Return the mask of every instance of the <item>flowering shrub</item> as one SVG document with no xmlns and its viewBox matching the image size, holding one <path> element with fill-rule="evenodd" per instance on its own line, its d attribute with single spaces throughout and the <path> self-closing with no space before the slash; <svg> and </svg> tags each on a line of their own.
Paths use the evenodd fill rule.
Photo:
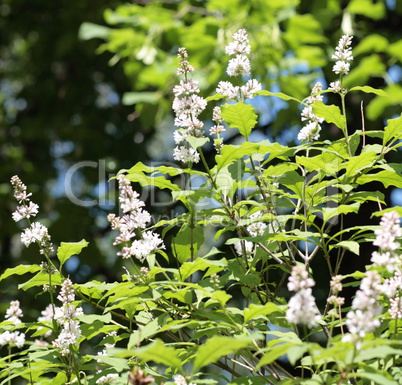
<svg viewBox="0 0 402 385">
<path fill-rule="evenodd" d="M 402 265 L 399 240 L 401 236 L 399 207 L 383 209 L 384 199 L 380 192 L 366 190 L 366 185 L 374 179 L 386 186 L 402 187 L 399 164 L 387 163 L 386 155 L 399 148 L 402 137 L 402 117 L 390 119 L 382 131 L 350 130 L 347 124 L 346 95 L 356 91 L 386 96 L 385 92 L 366 86 L 343 88 L 343 77 L 350 71 L 352 37 L 343 35 L 333 57 L 336 61 L 333 70 L 338 77 L 326 91 L 317 82 L 304 102 L 285 94 L 263 90 L 258 80 L 251 78 L 250 46 L 246 30 L 240 29 L 225 50 L 230 57 L 226 74 L 235 80 L 218 82 L 215 95 L 202 99 L 185 47 L 179 49 L 179 75 L 184 77 L 174 89 L 175 141 L 174 157 L 183 167 L 166 166 L 150 167 L 140 163 L 118 173 L 120 216 L 111 213 L 108 218 L 113 230 L 118 231 L 114 244 L 118 249 L 117 254 L 129 262 L 119 282 L 72 283 L 62 267 L 70 257 L 83 251 L 88 242 L 63 243 L 54 251 L 48 229 L 39 222 L 30 223 L 40 210 L 17 175 L 11 180 L 19 206 L 13 215 L 15 221 L 27 221 L 29 225 L 20 236 L 25 247 L 37 242 L 44 259 L 40 265 L 22 265 L 6 270 L 0 278 L 2 282 L 14 275 L 35 274 L 19 288 L 49 293 L 50 304 L 36 322 L 22 322 L 24 303 L 12 301 L 1 325 L 0 343 L 7 353 L 0 361 L 3 384 L 19 377 L 31 384 L 212 384 L 216 383 L 233 384 L 398 384 L 401 380 L 401 315 Z M 259 118 L 250 100 L 257 96 L 275 97 L 302 103 L 301 120 L 306 123 L 297 136 L 301 144 L 291 147 L 268 141 L 252 142 L 248 139 Z M 170 190 L 174 199 L 182 203 L 186 211 L 174 218 L 151 225 L 151 217 L 130 182 Z M 359 254 L 360 243 L 370 242 L 378 248 L 367 261 L 367 270 L 344 276 L 339 271 L 347 253 Z M 379 211 L 372 214 L 382 218 L 378 226 L 347 226 L 347 217 L 370 200 L 378 203 Z M 327 302 L 323 307 L 316 303 L 313 290 L 318 272 L 312 269 L 312 260 L 324 259 L 328 268 Z M 208 165 L 202 149 L 211 139 L 205 135 L 204 124 L 200 117 L 208 103 L 214 103 L 211 132 L 216 153 L 214 167 Z M 343 135 L 339 140 L 318 142 L 324 122 L 334 124 Z M 207 226 L 214 226 L 217 244 L 231 249 L 231 253 L 224 253 L 216 247 L 206 250 L 203 246 Z M 236 128 L 245 141 L 238 145 L 226 145 L 221 135 L 227 127 Z M 359 287 L 349 308 L 341 293 L 345 284 Z M 326 92 L 340 95 L 340 107 L 323 103 Z M 94 340 L 100 347 L 98 354 L 82 349 L 83 343 Z M 186 186 L 173 183 L 171 177 L 186 176 Z M 196 176 L 203 184 L 196 189 L 191 182 Z M 371 144 L 365 144 L 365 136 L 373 139 Z M 193 168 L 198 162 L 205 171 Z"/>
</svg>

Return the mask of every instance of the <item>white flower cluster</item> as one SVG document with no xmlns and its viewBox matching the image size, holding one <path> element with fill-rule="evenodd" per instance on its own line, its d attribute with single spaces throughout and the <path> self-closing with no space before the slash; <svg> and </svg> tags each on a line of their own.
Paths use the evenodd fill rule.
<svg viewBox="0 0 402 385">
<path fill-rule="evenodd" d="M 328 314 L 333 317 L 337 317 L 341 315 L 341 307 L 345 302 L 345 298 L 339 296 L 339 292 L 343 290 L 343 286 L 341 282 L 343 277 L 341 275 L 337 275 L 332 277 L 330 282 L 331 294 L 327 299 L 328 304 L 330 304 L 334 306 L 334 308 L 329 311 Z"/>
<path fill-rule="evenodd" d="M 380 321 L 376 317 L 381 314 L 382 308 L 378 302 L 379 297 L 381 293 L 381 278 L 377 271 L 371 270 L 372 271 L 367 271 L 366 276 L 362 281 L 359 290 L 357 291 L 352 303 L 352 308 L 347 314 L 346 324 L 349 331 L 349 333 L 345 334 L 342 339 L 345 342 L 351 342 L 360 347 L 360 340 L 365 337 L 366 334 L 371 332 L 380 325 Z"/>
<path fill-rule="evenodd" d="M 119 377 L 117 373 L 112 373 L 100 377 L 96 382 L 98 384 L 112 384 L 116 382 Z M 106 356 L 107 354 L 107 349 L 115 347 L 115 343 L 104 343 L 105 349 L 104 349 L 100 352 L 98 352 L 98 356 Z M 103 338 L 105 339 L 108 337 L 116 337 L 117 335 L 117 331 L 113 331 L 109 333 Z M 98 374 L 102 372 L 102 370 L 98 370 L 97 372 Z M 96 362 L 102 362 L 99 358 Z"/>
<path fill-rule="evenodd" d="M 239 29 L 233 36 L 234 42 L 229 43 L 226 47 L 226 53 L 231 56 L 236 56 L 230 60 L 227 69 L 227 74 L 232 77 L 235 76 L 250 76 L 251 68 L 249 59 L 246 55 L 250 54 L 251 48 L 249 42 L 247 33 L 245 29 Z M 240 100 L 250 99 L 253 98 L 255 93 L 261 90 L 262 86 L 256 79 L 249 79 L 244 86 L 234 86 L 230 81 L 223 81 L 219 82 L 216 91 L 217 93 L 222 95 L 231 99 Z"/>
<path fill-rule="evenodd" d="M 223 121 L 221 114 L 221 109 L 219 106 L 215 106 L 213 110 L 213 114 L 212 119 L 215 124 L 215 125 L 210 128 L 210 135 L 216 135 L 217 137 L 218 138 L 214 140 L 214 145 L 218 153 L 221 151 L 223 144 L 222 138 L 220 136 L 221 133 L 225 132 L 225 127 L 222 125 Z"/>
<path fill-rule="evenodd" d="M 112 230 L 119 230 L 119 235 L 115 238 L 114 245 L 122 244 L 124 245 L 121 251 L 116 253 L 124 258 L 129 258 L 133 256 L 142 261 L 150 254 L 157 250 L 166 248 L 163 243 L 158 234 L 148 231 L 142 232 L 142 238 L 132 241 L 138 234 L 139 229 L 144 229 L 151 220 L 150 214 L 142 208 L 146 204 L 138 198 L 139 194 L 132 189 L 130 182 L 122 173 L 117 177 L 120 193 L 119 198 L 120 206 L 124 214 L 121 218 L 113 214 L 109 214 L 107 218 L 111 224 Z"/>
<path fill-rule="evenodd" d="M 104 376 L 101 376 L 96 382 L 96 384 L 111 384 L 116 383 L 119 377 L 120 376 L 116 373 L 111 373 L 113 374 L 108 374 Z"/>
<path fill-rule="evenodd" d="M 0 346 L 8 345 L 13 346 L 20 348 L 24 345 L 25 341 L 25 334 L 18 331 L 11 332 L 7 330 L 0 335 Z M 10 307 L 6 310 L 5 320 L 10 322 L 16 325 L 21 323 L 20 317 L 21 318 L 23 317 L 23 313 L 20 308 L 20 304 L 18 300 L 10 301 Z"/>
<path fill-rule="evenodd" d="M 188 73 L 193 72 L 194 68 L 190 66 L 187 60 L 188 56 L 187 52 L 185 48 L 179 48 L 178 57 L 181 59 L 178 74 L 185 74 L 185 80 L 181 80 L 179 85 L 176 85 L 173 90 L 175 97 L 172 107 L 175 113 L 175 126 L 180 128 L 175 131 L 174 136 L 175 143 L 177 144 L 173 156 L 175 160 L 185 163 L 198 163 L 200 158 L 198 152 L 189 146 L 186 140 L 187 135 L 198 137 L 204 137 L 203 122 L 198 119 L 198 115 L 206 108 L 207 102 L 203 98 L 198 95 L 200 91 L 198 86 L 198 82 L 187 77 Z M 185 143 L 183 146 L 179 144 Z"/>
<path fill-rule="evenodd" d="M 11 179 L 11 183 L 13 187 L 14 191 L 14 196 L 20 205 L 21 206 L 17 206 L 16 211 L 12 215 L 13 219 L 17 222 L 25 218 L 35 217 L 38 213 L 39 206 L 36 204 L 30 201 L 29 197 L 33 194 L 31 193 L 27 193 L 27 188 L 22 182 L 18 176 L 13 176 Z"/>
<path fill-rule="evenodd" d="M 348 35 L 343 35 L 340 40 L 337 47 L 334 55 L 332 55 L 332 59 L 337 60 L 333 68 L 333 72 L 342 76 L 348 74 L 350 69 L 350 64 L 349 62 L 353 60 L 352 52 L 350 47 L 353 37 Z"/>
<path fill-rule="evenodd" d="M 54 306 L 50 304 L 45 308 L 46 309 L 41 311 L 41 315 L 42 316 L 38 317 L 38 322 L 45 324 L 47 325 L 45 326 L 39 326 L 38 330 L 43 328 L 45 327 L 49 329 L 44 333 L 44 337 L 48 337 L 52 334 L 52 330 L 50 326 L 52 320 L 54 316 Z"/>
<path fill-rule="evenodd" d="M 314 296 L 312 294 L 312 288 L 315 284 L 314 280 L 308 276 L 308 273 L 303 265 L 297 265 L 293 267 L 288 284 L 288 290 L 297 292 L 289 301 L 286 313 L 286 318 L 289 323 L 306 325 L 310 328 L 314 327 L 321 319 L 319 311 L 316 305 Z"/>
<path fill-rule="evenodd" d="M 402 257 L 396 252 L 400 247 L 400 243 L 395 241 L 396 238 L 400 238 L 402 235 L 400 224 L 400 218 L 397 212 L 393 211 L 391 212 L 385 213 L 380 222 L 381 228 L 375 231 L 376 238 L 373 244 L 380 248 L 380 252 L 373 252 L 371 261 L 373 262 L 374 266 L 382 266 L 391 277 L 386 279 L 382 286 L 382 291 L 386 296 L 390 298 L 390 307 L 389 312 L 392 318 L 401 318 L 402 314 L 402 303 L 401 298 L 397 296 L 400 295 L 402 287 Z"/>
<path fill-rule="evenodd" d="M 188 383 L 184 376 L 180 375 L 174 377 L 174 383 L 177 385 L 196 385 L 193 383 Z"/>
<path fill-rule="evenodd" d="M 318 81 L 313 88 L 309 97 L 306 102 L 307 106 L 302 110 L 301 117 L 301 121 L 308 121 L 308 124 L 301 129 L 298 135 L 298 140 L 304 142 L 308 142 L 314 140 L 318 140 L 321 129 L 320 124 L 325 120 L 317 116 L 313 113 L 312 105 L 317 101 L 322 101 L 323 97 L 320 93 L 322 90 L 322 84 Z"/>
<path fill-rule="evenodd" d="M 99 357 L 100 356 L 104 356 L 107 355 L 107 349 L 115 347 L 115 345 L 113 342 L 112 344 L 108 343 L 104 343 L 104 347 L 106 347 L 100 352 L 98 352 Z M 109 333 L 103 338 L 105 339 L 109 337 L 115 337 L 117 336 L 117 332 L 115 331 L 113 331 Z M 98 359 L 97 361 L 99 362 L 103 362 L 102 361 Z"/>
<path fill-rule="evenodd" d="M 252 237 L 258 237 L 263 235 L 267 226 L 264 222 L 258 221 L 262 216 L 261 212 L 257 212 L 251 215 L 250 214 L 250 219 L 254 221 L 254 222 L 246 227 L 248 234 Z M 245 251 L 246 256 L 248 257 L 252 256 L 254 249 L 254 243 L 249 241 L 239 241 L 234 244 L 235 250 L 239 256 L 243 256 Z"/>
<path fill-rule="evenodd" d="M 60 350 L 62 355 L 67 355 L 70 351 L 71 345 L 75 345 L 81 337 L 81 332 L 79 322 L 76 317 L 83 314 L 83 309 L 80 307 L 75 307 L 72 303 L 75 298 L 74 289 L 71 280 L 68 278 L 63 281 L 59 296 L 57 297 L 62 303 L 62 307 L 56 307 L 54 310 L 54 319 L 61 325 L 62 329 L 57 339 L 52 343 L 56 348 Z"/>
<path fill-rule="evenodd" d="M 38 205 L 30 201 L 29 197 L 33 194 L 31 193 L 27 193 L 27 187 L 22 182 L 18 176 L 12 176 L 11 181 L 14 191 L 14 196 L 20 205 L 12 215 L 13 219 L 17 222 L 23 219 L 28 219 L 37 215 L 39 207 Z M 48 230 L 45 226 L 38 222 L 33 222 L 29 228 L 24 229 L 21 235 L 21 242 L 27 247 L 32 243 L 38 243 L 40 246 L 40 253 L 50 255 L 54 250 L 51 241 L 50 235 L 48 234 Z"/>
<path fill-rule="evenodd" d="M 401 247 L 395 239 L 402 236 L 400 225 L 400 218 L 397 212 L 393 211 L 384 214 L 380 222 L 381 228 L 375 231 L 376 238 L 373 244 L 379 247 L 380 251 L 373 252 L 371 260 L 374 267 L 380 267 L 385 268 L 387 274 L 393 277 L 387 278 L 382 283 L 382 276 L 375 270 L 371 270 L 366 273 L 366 277 L 362 281 L 360 287 L 352 303 L 352 309 L 348 312 L 346 323 L 350 334 L 345 335 L 343 340 L 353 342 L 359 345 L 362 338 L 368 333 L 372 331 L 380 325 L 380 321 L 377 317 L 381 315 L 382 308 L 378 301 L 381 295 L 383 294 L 390 298 L 390 307 L 389 312 L 392 318 L 400 318 L 402 315 L 400 297 L 397 296 L 400 292 L 402 288 L 402 259 L 395 251 Z"/>
</svg>

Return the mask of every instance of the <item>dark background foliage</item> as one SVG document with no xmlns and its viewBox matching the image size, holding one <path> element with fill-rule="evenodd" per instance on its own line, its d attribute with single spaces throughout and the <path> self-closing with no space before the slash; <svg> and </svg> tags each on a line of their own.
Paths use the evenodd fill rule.
<svg viewBox="0 0 402 385">
<path fill-rule="evenodd" d="M 40 218 L 49 227 L 53 242 L 87 240 L 91 245 L 69 267 L 73 280 L 80 283 L 88 279 L 114 280 L 121 263 L 114 250 L 105 217 L 109 211 L 116 211 L 113 185 L 106 181 L 121 168 L 129 168 L 138 161 L 171 161 L 173 123 L 171 115 L 172 88 L 177 81 L 175 73 L 177 46 L 187 46 L 204 97 L 213 94 L 217 81 L 223 79 L 227 62 L 223 48 L 236 30 L 243 27 L 248 30 L 253 49 L 251 58 L 253 75 L 262 81 L 266 89 L 285 92 L 301 99 L 307 97 L 316 79 L 328 83 L 335 79 L 330 58 L 341 35 L 347 32 L 353 34 L 354 57 L 353 69 L 346 81 L 349 86 L 366 84 L 387 90 L 392 97 L 386 100 L 368 95 L 355 94 L 349 98 L 349 126 L 353 130 L 362 128 L 361 101 L 364 106 L 366 130 L 383 129 L 384 119 L 400 113 L 402 100 L 401 75 L 402 48 L 401 37 L 402 3 L 398 1 L 341 0 L 289 1 L 262 0 L 238 1 L 135 1 L 128 3 L 113 0 L 85 2 L 32 0 L 5 0 L 0 7 L 0 174 L 0 270 L 19 264 L 40 262 L 35 246 L 25 249 L 19 242 L 20 226 L 10 219 L 15 206 L 9 182 L 11 176 L 18 174 L 33 194 L 33 201 L 40 205 Z M 272 98 L 256 101 L 261 117 L 255 138 L 265 137 L 285 143 L 294 143 L 300 126 L 300 107 L 295 103 L 281 103 Z M 77 164 L 82 166 L 73 176 L 71 187 L 80 200 L 105 200 L 106 204 L 97 204 L 85 207 L 72 203 L 65 193 L 66 172 Z M 345 262 L 349 272 L 367 261 L 370 250 L 363 250 L 360 259 L 354 257 Z M 0 292 L 5 300 L 3 306 L 16 295 L 16 285 L 1 283 Z M 368 223 L 373 209 L 369 206 L 353 219 L 358 223 Z M 147 207 L 157 215 L 171 215 L 171 207 L 152 207 L 150 198 Z M 321 138 L 335 139 L 340 133 L 334 127 L 326 126 Z M 229 131 L 226 140 L 235 144 L 238 138 L 234 131 Z M 392 162 L 401 162 L 398 153 Z M 334 98 L 327 103 L 338 103 Z M 373 189 L 384 189 L 374 184 Z M 390 191 L 386 191 L 388 203 Z"/>
</svg>

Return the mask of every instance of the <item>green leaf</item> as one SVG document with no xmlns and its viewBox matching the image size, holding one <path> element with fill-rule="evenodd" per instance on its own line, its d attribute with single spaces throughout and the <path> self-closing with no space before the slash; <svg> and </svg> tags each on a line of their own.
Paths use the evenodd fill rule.
<svg viewBox="0 0 402 385">
<path fill-rule="evenodd" d="M 193 136 L 187 135 L 186 137 L 186 141 L 190 144 L 192 148 L 196 150 L 197 148 L 201 147 L 206 143 L 210 141 L 210 139 L 206 137 L 200 138 L 195 137 Z"/>
<path fill-rule="evenodd" d="M 399 383 L 395 380 L 386 376 L 387 373 L 381 374 L 380 373 L 366 372 L 359 371 L 356 373 L 349 374 L 351 378 L 358 377 L 367 379 L 370 382 L 374 382 L 381 385 L 398 385 Z"/>
<path fill-rule="evenodd" d="M 402 114 L 399 118 L 391 119 L 387 121 L 387 125 L 384 130 L 383 144 L 384 146 L 392 139 L 396 137 L 398 137 L 398 135 L 402 130 Z"/>
<path fill-rule="evenodd" d="M 197 372 L 200 368 L 210 364 L 216 362 L 223 357 L 229 354 L 235 353 L 241 349 L 247 347 L 251 342 L 251 337 L 234 337 L 214 336 L 207 341 L 204 345 L 200 346 L 198 350 L 195 358 L 193 372 Z"/>
<path fill-rule="evenodd" d="M 160 98 L 160 93 L 156 92 L 125 92 L 122 99 L 122 104 L 125 105 L 134 105 L 139 103 L 143 103 L 156 104 L 159 102 Z"/>
<path fill-rule="evenodd" d="M 331 218 L 344 214 L 344 215 L 350 213 L 356 213 L 358 212 L 360 207 L 360 203 L 359 202 L 355 202 L 355 203 L 347 205 L 341 205 L 334 207 L 326 207 L 322 208 L 323 218 L 324 223 L 327 223 Z"/>
<path fill-rule="evenodd" d="M 11 268 L 6 269 L 4 273 L 0 276 L 0 281 L 1 281 L 13 275 L 22 275 L 28 273 L 33 273 L 37 272 L 41 270 L 41 267 L 38 265 L 18 265 L 17 267 Z"/>
<path fill-rule="evenodd" d="M 246 155 L 251 155 L 255 152 L 257 152 L 260 146 L 256 143 L 249 142 L 245 142 L 240 145 L 225 145 L 222 150 L 220 155 L 216 156 L 217 171 L 219 172 L 222 168 L 239 159 Z"/>
<path fill-rule="evenodd" d="M 302 102 L 299 99 L 295 98 L 283 93 L 279 93 L 271 92 L 266 90 L 262 90 L 262 91 L 255 92 L 254 95 L 274 96 L 278 97 L 283 100 L 287 101 L 290 100 L 294 100 L 300 103 Z"/>
<path fill-rule="evenodd" d="M 341 241 L 335 245 L 331 245 L 330 247 L 330 251 L 331 250 L 335 248 L 344 248 L 355 254 L 359 256 L 360 254 L 359 243 L 352 241 Z"/>
<path fill-rule="evenodd" d="M 388 97 L 388 94 L 384 91 L 380 89 L 376 89 L 369 86 L 354 86 L 356 87 L 352 87 L 349 91 L 355 91 L 359 90 L 364 92 L 365 93 L 369 93 L 376 94 L 376 95 Z"/>
<path fill-rule="evenodd" d="M 88 22 L 83 22 L 85 23 L 82 23 L 79 29 L 78 35 L 80 39 L 85 40 L 89 40 L 93 38 L 99 38 L 106 39 L 109 35 L 109 31 L 110 29 L 104 26 L 103 26 Z"/>
<path fill-rule="evenodd" d="M 225 259 L 220 260 L 216 261 L 210 261 L 203 258 L 197 258 L 195 261 L 183 263 L 180 269 L 180 274 L 181 280 L 185 281 L 189 276 L 193 274 L 197 271 L 203 271 L 212 267 L 215 267 L 214 272 L 222 271 L 227 265 L 227 263 Z"/>
<path fill-rule="evenodd" d="M 131 334 L 129 339 L 128 346 L 131 349 L 139 345 L 141 342 L 150 337 L 152 337 L 158 333 L 160 329 L 161 325 L 160 318 L 157 318 L 153 320 L 149 322 L 148 322 L 137 330 L 132 333 Z"/>
<path fill-rule="evenodd" d="M 220 94 L 217 94 L 210 96 L 205 99 L 207 102 L 211 101 L 215 101 L 220 100 L 225 98 L 225 96 Z"/>
<path fill-rule="evenodd" d="M 94 359 L 99 360 L 104 363 L 111 367 L 118 372 L 121 372 L 129 369 L 129 367 L 126 359 L 121 358 L 117 357 L 113 357 L 111 354 L 116 349 L 110 349 L 113 351 L 108 353 L 108 355 L 102 355 L 94 356 Z"/>
<path fill-rule="evenodd" d="M 354 157 L 351 157 L 348 161 L 346 165 L 346 170 L 344 178 L 346 183 L 355 177 L 358 172 L 369 167 L 377 156 L 376 152 L 372 151 L 370 152 L 366 152 Z"/>
<path fill-rule="evenodd" d="M 30 288 L 33 287 L 38 286 L 49 285 L 50 283 L 49 278 L 49 274 L 48 274 L 41 271 L 28 281 L 22 284 L 18 284 L 18 289 L 22 289 L 25 291 Z M 53 274 L 51 277 L 51 284 L 54 285 L 60 285 L 61 283 L 61 278 L 59 274 Z"/>
<path fill-rule="evenodd" d="M 369 18 L 376 20 L 382 19 L 384 16 L 386 11 L 386 7 L 384 3 L 380 2 L 374 2 L 371 0 L 351 0 L 348 5 L 346 9 L 348 13 L 354 14 L 358 14 L 363 15 Z"/>
<path fill-rule="evenodd" d="M 140 183 L 141 186 L 153 186 L 157 187 L 161 189 L 168 189 L 174 191 L 181 191 L 180 187 L 174 184 L 169 180 L 162 176 L 146 176 L 143 172 L 139 171 L 131 173 L 129 169 L 130 173 L 126 175 L 126 178 L 131 181 Z"/>
<path fill-rule="evenodd" d="M 375 181 L 380 182 L 387 188 L 390 186 L 394 186 L 402 189 L 402 178 L 401 174 L 394 171 L 385 170 L 379 172 L 375 174 L 366 174 L 359 177 L 356 182 L 361 185 Z"/>
<path fill-rule="evenodd" d="M 166 346 L 166 344 L 159 339 L 156 339 L 155 341 L 148 345 L 139 348 L 134 350 L 134 354 L 143 361 L 152 361 L 159 364 L 165 365 L 171 368 L 180 370 L 182 368 L 182 364 L 175 349 L 170 347 Z"/>
<path fill-rule="evenodd" d="M 229 126 L 229 127 L 238 128 L 241 135 L 243 135 L 247 140 L 251 132 L 257 123 L 257 116 L 252 105 L 247 104 L 240 102 L 236 104 L 224 105 L 221 110 L 222 110 L 221 114 L 223 118 Z"/>
<path fill-rule="evenodd" d="M 328 106 L 321 102 L 317 101 L 312 106 L 314 114 L 318 116 L 323 118 L 328 123 L 333 123 L 342 130 L 345 130 L 346 125 L 346 121 L 345 117 L 341 113 L 339 107 L 332 105 Z"/>
<path fill-rule="evenodd" d="M 251 320 L 271 314 L 271 313 L 281 311 L 279 307 L 273 303 L 269 302 L 264 305 L 260 305 L 252 304 L 247 308 L 244 309 L 244 323 L 246 323 L 250 321 Z"/>
<path fill-rule="evenodd" d="M 71 256 L 75 255 L 80 254 L 80 253 L 84 247 L 87 247 L 89 243 L 84 239 L 78 242 L 61 242 L 60 245 L 57 250 L 57 256 L 62 266 Z"/>
<path fill-rule="evenodd" d="M 276 360 L 283 355 L 286 354 L 289 348 L 295 345 L 295 343 L 291 342 L 288 342 L 284 343 L 278 343 L 275 345 L 269 348 L 268 352 L 263 355 L 263 356 L 260 360 L 256 368 L 257 369 L 264 365 L 266 365 L 270 364 Z"/>
<path fill-rule="evenodd" d="M 79 316 L 79 320 L 84 323 L 92 323 L 96 321 L 100 321 L 105 323 L 109 323 L 111 320 L 111 315 L 112 314 L 108 313 L 103 315 L 95 314 L 84 314 Z"/>
<path fill-rule="evenodd" d="M 195 257 L 199 249 L 204 242 L 204 235 L 203 228 L 199 226 L 192 228 L 188 225 L 184 225 L 175 237 L 172 243 L 172 248 L 174 252 L 177 259 L 182 263 L 190 258 L 192 253 L 194 257 Z"/>
</svg>

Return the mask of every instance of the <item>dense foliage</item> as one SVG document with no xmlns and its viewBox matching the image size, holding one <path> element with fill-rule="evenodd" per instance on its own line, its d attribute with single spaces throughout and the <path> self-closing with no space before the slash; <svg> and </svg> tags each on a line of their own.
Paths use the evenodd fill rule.
<svg viewBox="0 0 402 385">
<path fill-rule="evenodd" d="M 402 188 L 401 166 L 388 160 L 390 154 L 400 150 L 402 135 L 402 116 L 390 117 L 381 129 L 367 129 L 364 113 L 360 127 L 350 124 L 348 117 L 356 106 L 348 101 L 356 94 L 366 94 L 389 100 L 389 95 L 383 90 L 356 83 L 353 77 L 354 56 L 351 36 L 343 34 L 336 49 L 329 48 L 333 74 L 328 88 L 318 82 L 304 95 L 273 91 L 264 87 L 261 74 L 255 77 L 251 49 L 246 30 L 238 29 L 225 47 L 226 58 L 216 57 L 224 63 L 228 77 L 214 85 L 216 92 L 204 100 L 197 82 L 197 70 L 185 48 L 178 48 L 180 83 L 173 88 L 175 125 L 173 158 L 180 164 L 149 166 L 141 162 L 118 173 L 120 213 L 107 216 L 112 228 L 117 231 L 114 243 L 119 249 L 117 254 L 128 263 L 116 282 L 89 281 L 84 283 L 73 283 L 64 266 L 72 256 L 85 254 L 88 241 L 62 242 L 55 253 L 48 228 L 33 219 L 40 211 L 24 184 L 16 175 L 11 180 L 18 205 L 12 217 L 16 222 L 29 221 L 20 238 L 24 245 L 39 244 L 39 257 L 35 263 L 7 269 L 0 278 L 2 283 L 16 276 L 29 277 L 18 289 L 49 297 L 49 305 L 36 322 L 23 322 L 24 302 L 12 301 L 1 325 L 0 343 L 6 353 L 1 360 L 3 384 L 19 377 L 32 384 L 64 383 L 173 384 L 329 384 L 356 383 L 398 384 L 401 380 L 401 288 L 402 266 L 399 244 L 401 207 L 386 207 L 383 193 L 368 188 L 374 179 L 385 187 Z M 254 102 L 259 99 L 279 99 L 294 105 L 303 126 L 293 143 L 283 144 L 265 139 L 251 140 L 258 121 L 258 112 Z M 174 216 L 161 219 L 153 223 L 140 194 L 133 189 L 130 182 L 168 192 L 179 205 Z M 370 213 L 380 225 L 351 225 L 347 218 L 366 209 L 368 202 L 375 202 L 378 209 Z M 352 254 L 366 259 L 366 269 L 341 276 L 340 269 Z M 313 292 L 315 280 L 324 278 L 326 302 L 318 307 Z M 341 290 L 347 285 L 358 288 L 350 306 L 346 305 Z M 226 144 L 225 131 L 237 130 L 240 144 Z M 322 140 L 321 135 L 329 125 L 338 132 L 337 138 Z M 371 256 L 362 256 L 360 247 L 368 243 L 376 249 Z M 215 154 L 209 163 L 202 149 L 210 145 Z M 325 261 L 326 270 L 315 269 L 315 260 Z M 89 347 L 99 345 L 98 355 Z M 212 117 L 205 117 L 211 105 Z"/>
</svg>

